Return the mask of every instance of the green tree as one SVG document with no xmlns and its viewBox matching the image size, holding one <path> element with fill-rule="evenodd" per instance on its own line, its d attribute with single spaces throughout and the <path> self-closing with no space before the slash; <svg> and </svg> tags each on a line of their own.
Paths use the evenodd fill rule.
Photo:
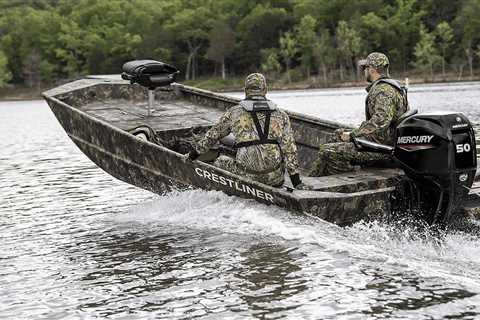
<svg viewBox="0 0 480 320">
<path fill-rule="evenodd" d="M 311 67 L 313 60 L 313 52 L 315 44 L 317 39 L 316 30 L 317 20 L 308 14 L 301 19 L 300 23 L 296 26 L 295 30 L 295 34 L 301 54 L 301 59 L 303 67 L 305 68 L 307 77 L 310 78 L 311 72 Z"/>
<path fill-rule="evenodd" d="M 343 80 L 343 62 L 347 68 L 351 68 L 353 76 L 356 78 L 357 73 L 356 70 L 356 61 L 361 49 L 361 39 L 358 33 L 355 29 L 349 27 L 348 23 L 345 21 L 340 21 L 336 29 L 337 48 L 344 61 L 340 60 L 341 79 Z"/>
<path fill-rule="evenodd" d="M 423 24 L 420 29 L 420 40 L 416 45 L 414 50 L 414 54 L 416 59 L 415 64 L 419 69 L 425 72 L 428 70 L 432 80 L 434 77 L 433 72 L 433 68 L 436 63 L 442 59 L 435 48 L 435 36 L 433 33 L 429 33 Z"/>
<path fill-rule="evenodd" d="M 443 21 L 439 24 L 438 24 L 435 30 L 436 37 L 439 39 L 439 46 L 441 51 L 442 71 L 442 75 L 444 79 L 445 77 L 445 70 L 446 52 L 448 48 L 452 45 L 453 41 L 453 30 L 450 26 L 447 21 Z"/>
<path fill-rule="evenodd" d="M 39 51 L 33 48 L 31 52 L 27 55 L 24 63 L 23 74 L 24 72 L 25 81 L 28 87 L 32 87 L 36 86 L 39 88 L 41 84 L 40 68 L 41 58 Z"/>
<path fill-rule="evenodd" d="M 35 83 L 29 82 L 30 86 L 38 83 L 40 79 L 47 80 L 51 80 L 60 68 L 54 53 L 55 48 L 59 46 L 57 38 L 60 28 L 60 16 L 52 11 L 35 10 L 29 7 L 20 7 L 7 10 L 0 18 L 0 29 L 4 35 L 0 37 L 0 46 L 8 60 L 9 68 L 12 72 L 12 79 L 14 83 L 20 83 L 35 79 Z M 56 66 L 49 74 L 42 74 L 43 69 L 39 68 L 40 61 Z"/>
<path fill-rule="evenodd" d="M 320 28 L 326 28 L 333 34 L 339 21 L 351 21 L 353 17 L 363 15 L 369 12 L 379 12 L 384 11 L 386 4 L 384 0 L 357 0 L 353 1 L 347 0 L 296 0 L 294 4 L 293 12 L 295 17 L 299 20 L 306 15 L 310 15 L 317 20 Z"/>
<path fill-rule="evenodd" d="M 105 73 L 118 72 L 120 67 L 126 60 L 130 60 L 137 55 L 137 49 L 143 41 L 142 35 L 139 31 L 145 30 L 145 26 L 136 24 L 144 20 L 148 23 L 152 19 L 146 19 L 144 15 L 145 6 L 134 6 L 132 2 L 121 0 L 81 0 L 70 6 L 69 2 L 58 9 L 68 18 L 61 24 L 64 29 L 61 35 L 61 41 L 65 43 L 59 49 L 67 49 L 58 53 L 62 57 L 66 57 L 71 67 L 75 65 L 74 60 L 79 60 L 80 67 L 76 72 L 83 73 Z M 139 15 L 145 19 L 138 18 Z"/>
<path fill-rule="evenodd" d="M 88 52 L 88 47 L 85 43 L 85 31 L 75 22 L 71 20 L 67 21 L 64 21 L 61 26 L 61 31 L 58 36 L 59 47 L 55 49 L 55 54 L 59 61 L 61 61 L 62 71 L 65 74 L 69 77 L 75 77 L 82 73 L 86 73 L 86 63 Z"/>
<path fill-rule="evenodd" d="M 272 48 L 268 49 L 266 49 L 262 50 L 262 63 L 260 68 L 262 72 L 266 74 L 268 78 L 272 79 L 276 79 L 280 73 L 281 71 L 281 66 L 279 60 L 278 53 L 278 49 Z"/>
<path fill-rule="evenodd" d="M 7 67 L 8 63 L 8 61 L 7 56 L 2 52 L 4 51 L 0 51 L 0 88 L 5 86 L 7 83 L 7 82 L 11 80 L 11 74 Z"/>
<path fill-rule="evenodd" d="M 458 31 L 461 35 L 461 46 L 464 53 L 467 59 L 468 67 L 469 65 L 470 76 L 473 76 L 473 72 L 474 54 L 476 45 L 480 40 L 480 15 L 477 13 L 480 12 L 480 0 L 465 0 L 462 5 L 457 17 L 456 16 L 455 22 Z"/>
<path fill-rule="evenodd" d="M 389 22 L 385 18 L 380 16 L 373 12 L 369 12 L 361 17 L 360 20 L 359 32 L 361 37 L 369 47 L 370 51 L 377 51 L 381 52 L 389 50 L 389 43 L 390 39 L 395 37 L 395 33 L 389 25 Z"/>
<path fill-rule="evenodd" d="M 315 61 L 318 67 L 318 73 L 322 75 L 324 86 L 328 85 L 328 71 L 331 66 L 335 63 L 336 55 L 334 47 L 333 48 L 332 38 L 326 29 L 325 29 L 317 39 L 314 46 L 313 55 Z"/>
<path fill-rule="evenodd" d="M 279 38 L 280 48 L 280 54 L 285 64 L 288 83 L 291 83 L 290 69 L 292 60 L 298 52 L 297 42 L 291 32 L 286 32 Z"/>
<path fill-rule="evenodd" d="M 389 39 L 388 48 L 395 49 L 390 52 L 390 60 L 403 66 L 403 71 L 405 72 L 412 53 L 411 49 L 417 41 L 417 36 L 421 23 L 421 19 L 425 14 L 425 12 L 417 7 L 417 0 L 396 0 L 395 2 L 396 6 L 393 14 L 387 17 L 388 24 L 387 27 L 393 31 L 393 35 Z"/>
<path fill-rule="evenodd" d="M 28 7 L 26 6 L 36 9 L 48 9 L 52 6 L 57 4 L 59 0 L 0 0 L 0 9 L 5 10 L 5 9 L 21 7 Z"/>
<path fill-rule="evenodd" d="M 285 8 L 272 7 L 268 4 L 258 4 L 240 21 L 235 29 L 238 40 L 237 50 L 235 52 L 235 59 L 237 66 L 243 69 L 256 69 L 260 64 L 261 58 L 261 49 L 278 47 L 280 34 L 290 29 L 293 20 Z"/>
<path fill-rule="evenodd" d="M 339 70 L 343 80 L 345 71 L 356 71 L 355 60 L 366 51 L 379 51 L 388 54 L 393 68 L 400 67 L 406 72 L 410 66 L 432 74 L 432 69 L 441 63 L 443 76 L 449 67 L 461 74 L 468 68 L 472 77 L 479 60 L 480 30 L 480 0 L 451 1 L 447 0 L 259 0 L 221 0 L 28 0 L 0 0 L 0 51 L 4 54 L 10 83 L 33 85 L 68 77 L 77 77 L 90 73 L 117 73 L 126 60 L 150 58 L 166 61 L 183 68 L 187 79 L 195 78 L 199 73 L 211 71 L 213 61 L 216 69 L 220 67 L 232 74 L 237 70 L 247 73 L 260 67 L 275 76 L 279 62 L 286 70 L 290 82 L 291 70 L 299 61 L 306 77 L 317 72 L 326 85 L 330 75 Z M 434 47 L 442 59 L 433 63 L 424 60 L 428 42 L 425 29 L 436 35 Z M 295 49 L 293 55 L 288 49 L 293 40 Z M 419 32 L 421 24 L 425 26 L 424 31 Z M 284 36 L 288 30 L 291 38 Z"/>
<path fill-rule="evenodd" d="M 209 47 L 207 51 L 207 58 L 221 65 L 221 69 L 222 79 L 226 79 L 225 63 L 225 59 L 233 52 L 235 43 L 235 35 L 233 31 L 229 25 L 223 20 L 217 20 L 213 25 L 208 37 L 209 41 Z"/>
<path fill-rule="evenodd" d="M 186 70 L 185 75 L 187 80 L 191 79 L 195 80 L 198 68 L 197 61 L 197 56 L 201 48 L 207 45 L 210 28 L 212 24 L 211 12 L 206 5 L 202 6 L 197 2 L 188 3 L 186 2 L 179 2 L 181 5 L 176 12 L 166 24 L 165 28 L 167 32 L 171 32 L 181 44 L 185 44 L 188 51 Z"/>
</svg>

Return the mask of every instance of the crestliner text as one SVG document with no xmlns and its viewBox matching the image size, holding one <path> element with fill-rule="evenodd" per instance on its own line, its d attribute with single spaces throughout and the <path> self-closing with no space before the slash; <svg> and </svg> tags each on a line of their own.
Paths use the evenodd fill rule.
<svg viewBox="0 0 480 320">
<path fill-rule="evenodd" d="M 244 193 L 252 195 L 258 198 L 266 200 L 273 203 L 273 196 L 270 194 L 265 192 L 241 183 L 237 182 L 233 180 L 219 175 L 200 168 L 195 168 L 196 174 L 201 177 L 222 185 L 228 186 Z"/>
</svg>

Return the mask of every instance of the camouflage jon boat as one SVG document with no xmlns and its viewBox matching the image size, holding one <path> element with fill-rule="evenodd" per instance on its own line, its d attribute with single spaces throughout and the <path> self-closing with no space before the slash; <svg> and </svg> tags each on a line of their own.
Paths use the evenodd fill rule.
<svg viewBox="0 0 480 320">
<path fill-rule="evenodd" d="M 226 109 L 238 103 L 238 99 L 175 83 L 156 88 L 147 106 L 148 89 L 124 80 L 105 77 L 89 77 L 46 91 L 43 95 L 58 120 L 74 143 L 97 165 L 111 175 L 127 183 L 161 194 L 180 186 L 193 186 L 207 190 L 220 190 L 227 194 L 253 199 L 262 203 L 274 205 L 297 212 L 304 212 L 341 225 L 352 223 L 362 219 L 375 217 L 392 209 L 392 195 L 396 189 L 401 170 L 382 168 L 361 169 L 353 173 L 314 178 L 302 177 L 304 182 L 314 187 L 312 191 L 293 190 L 287 178 L 284 188 L 274 188 L 231 173 L 213 166 L 211 161 L 184 161 L 181 151 L 181 141 L 186 141 L 194 135 L 204 133 Z M 288 111 L 298 148 L 301 169 L 304 174 L 314 159 L 319 144 L 325 142 L 329 134 L 341 125 Z M 474 183 L 466 208 L 471 212 L 475 212 L 480 203 L 474 189 L 480 189 L 478 183 Z M 220 145 L 219 150 L 228 152 L 229 147 Z"/>
</svg>

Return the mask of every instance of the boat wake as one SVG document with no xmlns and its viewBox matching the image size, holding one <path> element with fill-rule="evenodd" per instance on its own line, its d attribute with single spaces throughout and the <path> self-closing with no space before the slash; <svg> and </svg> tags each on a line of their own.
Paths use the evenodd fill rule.
<svg viewBox="0 0 480 320">
<path fill-rule="evenodd" d="M 290 212 L 274 206 L 267 206 L 251 200 L 228 196 L 218 191 L 195 190 L 175 191 L 152 201 L 136 205 L 123 215 L 117 216 L 116 220 L 120 222 L 131 223 L 154 228 L 161 226 L 172 226 L 176 228 L 189 228 L 260 237 L 276 237 L 286 240 L 293 240 L 302 243 L 324 243 L 341 228 L 317 218 L 302 216 L 295 216 Z M 323 232 L 317 232 L 320 227 Z"/>
<path fill-rule="evenodd" d="M 396 223 L 386 224 L 375 222 L 366 223 L 360 222 L 345 230 L 351 237 L 352 242 L 361 243 L 366 246 L 370 245 L 376 248 L 377 252 L 384 253 L 385 263 L 402 265 L 413 270 L 420 275 L 426 277 L 438 277 L 446 281 L 460 283 L 476 292 L 480 290 L 480 238 L 476 235 L 456 231 L 452 232 L 427 229 L 419 229 L 416 224 L 400 226 Z"/>
<path fill-rule="evenodd" d="M 306 255 L 315 256 L 321 251 L 341 259 L 348 257 L 358 263 L 379 266 L 386 269 L 409 271 L 424 277 L 435 277 L 471 288 L 475 292 L 480 292 L 480 240 L 478 236 L 460 232 L 441 232 L 434 230 L 418 228 L 418 224 L 410 223 L 361 222 L 349 227 L 343 228 L 314 217 L 296 215 L 274 206 L 266 206 L 254 201 L 231 197 L 217 191 L 189 190 L 183 192 L 177 191 L 158 198 L 152 201 L 136 205 L 126 213 L 116 217 L 116 223 L 134 225 L 140 228 L 155 229 L 173 227 L 177 231 L 182 228 L 200 230 L 201 232 L 239 235 L 271 242 L 284 241 L 286 246 L 296 247 Z"/>
</svg>

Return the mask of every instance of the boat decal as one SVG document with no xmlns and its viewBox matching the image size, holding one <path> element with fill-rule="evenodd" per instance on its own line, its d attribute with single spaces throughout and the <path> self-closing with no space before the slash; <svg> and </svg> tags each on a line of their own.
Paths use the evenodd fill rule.
<svg viewBox="0 0 480 320">
<path fill-rule="evenodd" d="M 238 191 L 251 195 L 260 199 L 266 200 L 273 203 L 273 196 L 270 194 L 261 190 L 255 188 L 233 180 L 215 173 L 196 167 L 195 170 L 196 174 L 201 177 L 222 185 L 227 186 Z"/>
<path fill-rule="evenodd" d="M 398 137 L 397 143 L 400 144 L 421 144 L 430 143 L 430 142 L 434 136 L 432 135 L 423 135 L 419 136 L 406 136 Z"/>
</svg>

